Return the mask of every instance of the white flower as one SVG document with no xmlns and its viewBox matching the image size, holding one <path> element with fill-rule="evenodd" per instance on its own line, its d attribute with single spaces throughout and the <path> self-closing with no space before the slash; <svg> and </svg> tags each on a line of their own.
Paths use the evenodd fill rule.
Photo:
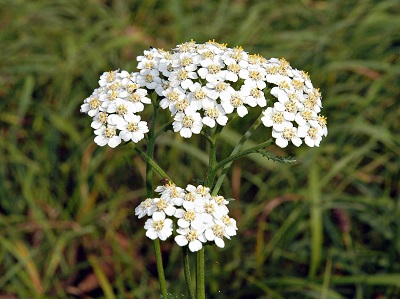
<svg viewBox="0 0 400 299">
<path fill-rule="evenodd" d="M 162 92 L 165 97 L 160 102 L 160 108 L 165 109 L 169 108 L 170 112 L 172 110 L 175 104 L 184 99 L 185 99 L 185 94 L 186 96 L 185 90 L 179 87 L 170 87 Z"/>
<path fill-rule="evenodd" d="M 305 109 L 302 111 L 297 113 L 295 117 L 295 120 L 299 126 L 304 126 L 308 123 L 312 125 L 310 126 L 316 127 L 318 124 L 317 117 L 317 113 L 312 110 L 306 109 Z"/>
<path fill-rule="evenodd" d="M 148 70 L 147 69 L 141 71 L 140 75 L 137 76 L 137 82 L 142 86 L 147 88 L 148 89 L 156 89 L 158 86 L 162 84 L 162 80 L 159 76 L 160 74 L 158 70 L 154 69 Z"/>
<path fill-rule="evenodd" d="M 172 184 L 171 187 L 162 192 L 161 197 L 161 198 L 170 202 L 174 204 L 180 206 L 182 203 L 185 193 L 183 189 Z"/>
<path fill-rule="evenodd" d="M 225 227 L 224 228 L 226 234 L 230 237 L 236 235 L 236 232 L 238 229 L 236 225 L 236 220 L 232 218 L 231 219 L 228 215 L 224 215 L 221 220 L 223 223 Z"/>
<path fill-rule="evenodd" d="M 149 216 L 152 216 L 153 220 L 158 220 L 163 217 L 165 217 L 165 215 L 172 216 L 175 214 L 176 210 L 172 203 L 171 203 L 167 200 L 160 198 L 154 198 L 153 200 L 154 204 L 150 209 L 149 215 L 150 213 L 151 215 Z"/>
<path fill-rule="evenodd" d="M 224 230 L 224 226 L 220 224 L 214 224 L 212 227 L 205 230 L 205 236 L 208 241 L 214 241 L 217 246 L 221 248 L 223 248 L 225 247 L 225 243 L 223 239 L 224 235 L 226 235 L 225 231 Z"/>
<path fill-rule="evenodd" d="M 95 115 L 91 124 L 91 127 L 94 129 L 98 129 L 107 124 L 108 122 L 108 113 L 104 112 L 100 112 L 96 115 Z"/>
<path fill-rule="evenodd" d="M 273 127 L 273 130 L 276 131 L 280 132 L 291 124 L 288 120 L 286 120 L 282 111 L 277 111 L 275 108 L 268 107 L 263 113 L 264 116 L 261 119 L 263 123 L 266 127 Z M 278 103 L 275 103 L 274 105 L 274 106 Z"/>
<path fill-rule="evenodd" d="M 101 111 L 104 110 L 101 106 L 102 102 L 100 100 L 99 96 L 102 92 L 98 89 L 96 89 L 92 94 L 91 96 L 84 100 L 84 104 L 81 105 L 80 111 L 81 113 L 85 113 L 92 117 L 93 117 Z"/>
<path fill-rule="evenodd" d="M 294 128 L 292 123 L 288 122 L 286 126 L 284 127 L 282 131 L 277 131 L 273 129 L 272 134 L 273 137 L 276 138 L 276 143 L 279 147 L 283 148 L 287 146 L 289 141 L 291 141 L 294 145 L 298 147 L 302 144 L 302 142 L 298 135 L 297 128 Z"/>
<path fill-rule="evenodd" d="M 247 108 L 244 106 L 245 102 L 245 95 L 243 91 L 233 91 L 235 92 L 221 94 L 221 104 L 225 112 L 228 114 L 232 113 L 235 109 L 240 117 L 244 117 L 248 112 Z"/>
<path fill-rule="evenodd" d="M 178 222 L 177 223 L 180 228 L 188 228 L 190 227 L 196 230 L 199 230 L 204 229 L 205 225 L 206 224 L 212 221 L 212 219 L 209 214 L 202 213 L 198 213 L 194 210 L 177 209 L 175 215 L 176 218 L 178 218 Z"/>
<path fill-rule="evenodd" d="M 207 95 L 208 94 L 210 90 L 206 87 L 201 85 L 201 84 L 197 82 L 190 86 L 189 88 L 190 92 L 187 97 L 190 103 L 191 109 L 195 111 L 197 111 L 201 109 L 206 105 L 213 102 Z"/>
<path fill-rule="evenodd" d="M 261 90 L 256 87 L 252 87 L 245 84 L 241 86 L 241 89 L 243 93 L 245 102 L 249 105 L 249 106 L 254 107 L 258 105 L 260 107 L 265 107 L 267 104 L 267 100 L 266 102 L 265 96 L 262 90 Z"/>
<path fill-rule="evenodd" d="M 141 202 L 135 209 L 135 215 L 137 215 L 139 219 L 147 215 L 147 216 L 151 216 L 151 212 L 150 208 L 154 205 L 154 202 L 152 198 L 147 198 L 147 199 Z"/>
<path fill-rule="evenodd" d="M 116 120 L 117 128 L 121 131 L 119 135 L 125 142 L 131 140 L 136 143 L 144 138 L 144 134 L 148 132 L 149 130 L 145 121 L 141 121 L 140 116 L 132 114 L 126 114 L 123 118 L 121 117 Z"/>
<path fill-rule="evenodd" d="M 219 98 L 225 97 L 229 97 L 229 95 L 234 93 L 235 91 L 229 83 L 218 81 L 219 82 L 207 83 L 206 86 L 208 87 L 207 96 L 212 99 L 216 100 Z"/>
<path fill-rule="evenodd" d="M 298 136 L 302 138 L 304 138 L 305 143 L 310 147 L 319 146 L 320 142 L 322 138 L 321 133 L 322 135 L 322 129 L 321 127 L 319 131 L 318 128 L 312 127 L 308 124 L 307 125 L 299 127 L 298 130 Z"/>
<path fill-rule="evenodd" d="M 98 129 L 93 132 L 97 135 L 94 139 L 95 143 L 99 145 L 99 146 L 103 146 L 107 144 L 109 147 L 114 148 L 120 144 L 121 143 L 121 139 L 120 137 L 116 135 L 116 130 L 115 126 L 107 125 L 109 126 L 102 126 Z"/>
<path fill-rule="evenodd" d="M 151 218 L 147 220 L 144 227 L 147 231 L 146 232 L 146 236 L 153 240 L 157 239 L 158 238 L 163 241 L 167 239 L 168 237 L 172 235 L 173 227 L 173 222 L 170 218 L 165 219 L 165 214 L 164 216 L 160 216 L 157 220 L 151 219 Z"/>
<path fill-rule="evenodd" d="M 189 138 L 194 134 L 198 134 L 201 132 L 202 126 L 202 119 L 199 113 L 197 112 L 191 112 L 190 110 L 190 112 L 186 114 L 182 112 L 179 112 L 175 115 L 173 125 L 172 123 L 174 132 L 178 132 L 179 131 L 181 136 L 185 138 Z"/>
<path fill-rule="evenodd" d="M 100 76 L 100 78 L 98 82 L 101 87 L 106 86 L 113 83 L 117 76 L 118 70 L 113 71 L 105 72 Z"/>
<path fill-rule="evenodd" d="M 196 72 L 192 71 L 188 71 L 184 68 L 181 68 L 171 73 L 169 77 L 170 84 L 172 87 L 176 87 L 180 86 L 184 89 L 186 90 L 187 89 L 194 84 L 192 80 L 193 79 L 197 79 L 198 77 Z"/>
<path fill-rule="evenodd" d="M 265 69 L 258 65 L 253 65 L 255 66 L 250 66 L 247 70 L 246 76 L 244 77 L 245 81 L 244 84 L 249 86 L 253 88 L 253 87 L 257 87 L 257 88 L 262 90 L 266 87 L 265 78 Z"/>
<path fill-rule="evenodd" d="M 326 117 L 322 115 L 318 115 L 317 120 L 319 126 L 320 126 L 322 130 L 321 134 L 324 136 L 327 136 L 328 132 L 327 127 L 327 119 Z"/>
<path fill-rule="evenodd" d="M 202 66 L 197 72 L 202 79 L 206 79 L 206 81 L 211 83 L 215 83 L 223 79 L 223 72 L 220 71 L 224 68 L 224 64 L 219 56 L 215 56 L 215 58 L 211 59 L 209 58 L 205 59 L 200 62 L 201 66 Z"/>
<path fill-rule="evenodd" d="M 196 230 L 192 228 L 180 228 L 176 230 L 178 234 L 175 238 L 176 243 L 180 246 L 184 246 L 188 245 L 190 251 L 195 252 L 201 249 L 202 249 L 202 242 L 206 242 L 207 241 L 204 236 L 204 230 Z"/>
<path fill-rule="evenodd" d="M 146 97 L 147 93 L 147 90 L 143 89 L 137 89 L 136 91 L 128 95 L 126 99 L 128 103 L 127 102 L 127 106 L 130 108 L 128 109 L 134 113 L 140 112 L 144 110 L 144 105 L 142 104 L 151 104 L 151 102 L 150 98 Z"/>
<path fill-rule="evenodd" d="M 215 106 L 206 104 L 205 111 L 205 115 L 202 120 L 204 124 L 212 128 L 214 127 L 217 122 L 220 126 L 225 126 L 228 120 L 228 118 L 225 114 L 225 112 L 221 105 L 219 105 L 219 104 Z"/>
</svg>

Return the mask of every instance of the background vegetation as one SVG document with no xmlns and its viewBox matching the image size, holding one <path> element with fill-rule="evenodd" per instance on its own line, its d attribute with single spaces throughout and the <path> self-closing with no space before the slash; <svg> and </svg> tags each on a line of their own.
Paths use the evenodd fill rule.
<svg viewBox="0 0 400 299">
<path fill-rule="evenodd" d="M 242 45 L 247 51 L 269 57 L 285 57 L 294 67 L 308 71 L 315 86 L 319 86 L 323 94 L 324 113 L 328 118 L 329 136 L 322 141 L 320 148 L 272 148 L 276 153 L 297 158 L 297 165 L 285 165 L 268 161 L 257 155 L 235 164 L 225 185 L 224 196 L 237 198 L 230 208 L 238 222 L 239 234 L 222 250 L 209 247 L 206 251 L 208 298 L 400 298 L 400 11 L 399 0 L 360 0 L 210 1 L 56 0 L 0 0 L 0 265 L 0 298 L 159 298 L 152 244 L 144 235 L 143 223 L 134 216 L 134 209 L 144 196 L 144 163 L 127 147 L 112 149 L 95 147 L 89 117 L 78 112 L 81 102 L 94 90 L 101 72 L 119 68 L 135 71 L 135 57 L 151 46 L 168 49 L 193 38 L 199 42 L 215 39 L 231 46 Z M 159 139 L 157 154 L 172 177 L 179 183 L 203 177 L 205 155 L 201 146 L 188 145 L 172 134 Z M 163 251 L 169 290 L 179 299 L 184 291 L 180 251 L 172 242 L 164 242 Z M 228 153 L 240 134 L 240 126 L 234 125 L 222 135 L 228 145 L 220 151 Z M 185 165 L 177 168 L 177 157 L 183 157 Z"/>
</svg>

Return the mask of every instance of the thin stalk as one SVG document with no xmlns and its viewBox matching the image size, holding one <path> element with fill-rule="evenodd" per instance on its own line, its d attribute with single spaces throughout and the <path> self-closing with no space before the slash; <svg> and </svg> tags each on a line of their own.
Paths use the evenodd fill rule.
<svg viewBox="0 0 400 299">
<path fill-rule="evenodd" d="M 145 154 L 139 148 L 135 147 L 136 151 L 140 154 L 142 158 L 147 157 L 145 160 L 146 162 L 146 189 L 147 197 L 153 197 L 153 169 L 157 169 L 159 174 L 161 169 L 153 160 L 154 154 L 155 144 L 155 140 L 157 136 L 154 134 L 155 130 L 156 121 L 158 112 L 158 105 L 154 100 L 153 105 L 153 114 L 148 134 L 148 138 L 147 149 Z M 164 299 L 168 299 L 167 292 L 166 283 L 163 265 L 161 252 L 161 248 L 159 239 L 155 239 L 153 243 L 154 245 L 156 262 L 161 293 Z"/>
<path fill-rule="evenodd" d="M 204 260 L 204 246 L 201 250 L 197 251 L 196 256 L 196 299 L 205 299 L 205 281 Z"/>
<path fill-rule="evenodd" d="M 160 241 L 158 238 L 153 241 L 155 253 L 156 263 L 158 273 L 160 288 L 163 298 L 166 299 L 168 298 L 167 293 L 166 283 L 162 259 Z"/>
<path fill-rule="evenodd" d="M 172 181 L 166 173 L 156 162 L 156 161 L 149 157 L 146 152 L 141 149 L 133 144 L 134 143 L 130 143 L 130 145 L 141 157 L 144 161 L 152 167 L 154 171 L 155 171 L 159 174 L 161 178 L 166 178 L 170 180 L 172 183 Z"/>
<path fill-rule="evenodd" d="M 196 299 L 191 279 L 190 268 L 189 255 L 189 251 L 187 246 L 183 246 L 185 247 L 182 247 L 183 252 L 183 256 L 184 272 L 186 284 L 190 299 Z"/>
<path fill-rule="evenodd" d="M 258 127 L 261 123 L 261 114 L 262 116 L 261 112 L 258 117 L 246 132 L 232 151 L 230 156 L 232 156 L 238 153 L 241 149 L 245 142 L 249 139 L 252 134 Z M 212 191 L 212 195 L 216 195 L 218 192 L 222 184 L 224 179 L 230 168 L 232 164 L 233 160 L 232 161 L 232 162 L 225 164 L 221 173 Z"/>
<path fill-rule="evenodd" d="M 264 142 L 260 144 L 232 155 L 225 159 L 220 162 L 215 166 L 210 175 L 210 178 L 214 179 L 219 169 L 227 165 L 229 166 L 223 170 L 227 169 L 226 171 L 222 173 L 214 187 L 212 192 L 211 194 L 215 196 L 218 192 L 223 181 L 223 178 L 226 174 L 229 169 L 229 168 L 233 161 L 241 157 L 252 153 L 256 153 L 258 149 L 259 150 L 266 147 L 271 145 L 273 143 L 271 138 L 270 140 Z"/>
</svg>

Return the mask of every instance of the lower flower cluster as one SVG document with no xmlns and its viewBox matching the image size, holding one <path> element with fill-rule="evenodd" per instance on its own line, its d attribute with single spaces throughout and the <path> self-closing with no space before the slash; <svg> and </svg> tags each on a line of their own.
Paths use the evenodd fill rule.
<svg viewBox="0 0 400 299">
<path fill-rule="evenodd" d="M 211 196 L 209 188 L 201 185 L 196 186 L 189 184 L 185 189 L 181 188 L 170 182 L 166 184 L 159 186 L 154 190 L 159 194 L 159 198 L 148 198 L 139 204 L 134 213 L 140 218 L 146 216 L 151 217 L 145 222 L 146 236 L 153 240 L 158 238 L 163 241 L 170 237 L 173 233 L 174 227 L 174 218 L 177 226 L 176 231 L 175 242 L 180 246 L 188 246 L 190 251 L 194 252 L 202 249 L 203 243 L 214 242 L 218 247 L 223 248 L 225 244 L 224 238 L 229 239 L 236 234 L 237 228 L 235 220 L 228 216 L 229 211 L 227 207 L 228 201 L 222 196 Z"/>
</svg>

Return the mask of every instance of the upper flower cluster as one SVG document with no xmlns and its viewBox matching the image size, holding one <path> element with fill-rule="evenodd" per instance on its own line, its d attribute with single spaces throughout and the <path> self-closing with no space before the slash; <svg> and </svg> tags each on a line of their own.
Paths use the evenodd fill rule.
<svg viewBox="0 0 400 299">
<path fill-rule="evenodd" d="M 152 239 L 166 240 L 173 233 L 173 220 L 167 217 L 174 216 L 177 221 L 177 226 L 175 240 L 179 246 L 184 246 L 188 245 L 189 249 L 193 252 L 200 250 L 205 242 L 214 242 L 217 246 L 221 248 L 225 246 L 224 238 L 230 239 L 230 237 L 236 235 L 236 221 L 228 216 L 229 211 L 226 205 L 229 203 L 223 196 L 211 196 L 208 188 L 201 185 L 197 186 L 198 187 L 188 184 L 185 190 L 171 183 L 165 185 L 159 186 L 154 190 L 159 193 L 159 198 L 147 198 L 134 210 L 139 219 L 145 216 L 151 217 L 146 222 L 144 227 L 147 231 L 146 236 Z"/>
<path fill-rule="evenodd" d="M 285 59 L 272 58 L 268 60 L 259 55 L 248 54 L 241 47 L 229 48 L 224 44 L 211 41 L 201 44 L 191 41 L 181 44 L 171 51 L 153 48 L 144 51 L 143 55 L 137 57 L 139 72 L 129 73 L 125 71 L 116 71 L 104 73 L 99 80 L 99 86 L 81 107 L 81 112 L 85 112 L 94 118 L 92 125 L 97 136 L 94 141 L 101 146 L 107 144 L 112 147 L 118 145 L 121 140 L 139 142 L 148 130 L 146 123 L 140 120 L 138 113 L 142 111 L 145 104 L 151 103 L 146 93 L 155 91 L 157 95 L 157 104 L 163 109 L 168 109 L 173 119 L 173 130 L 180 133 L 181 137 L 189 138 L 194 134 L 199 134 L 204 126 L 213 127 L 217 124 L 223 126 L 227 124 L 229 114 L 236 113 L 242 118 L 248 113 L 248 109 L 256 106 L 267 107 L 266 93 L 268 92 L 275 98 L 274 103 L 263 111 L 262 123 L 267 127 L 272 127 L 272 135 L 276 140 L 276 144 L 281 147 L 286 147 L 290 141 L 298 147 L 303 141 L 309 146 L 318 146 L 323 136 L 327 135 L 327 122 L 325 117 L 319 114 L 322 106 L 320 91 L 314 88 L 307 73 L 291 67 Z"/>
</svg>

